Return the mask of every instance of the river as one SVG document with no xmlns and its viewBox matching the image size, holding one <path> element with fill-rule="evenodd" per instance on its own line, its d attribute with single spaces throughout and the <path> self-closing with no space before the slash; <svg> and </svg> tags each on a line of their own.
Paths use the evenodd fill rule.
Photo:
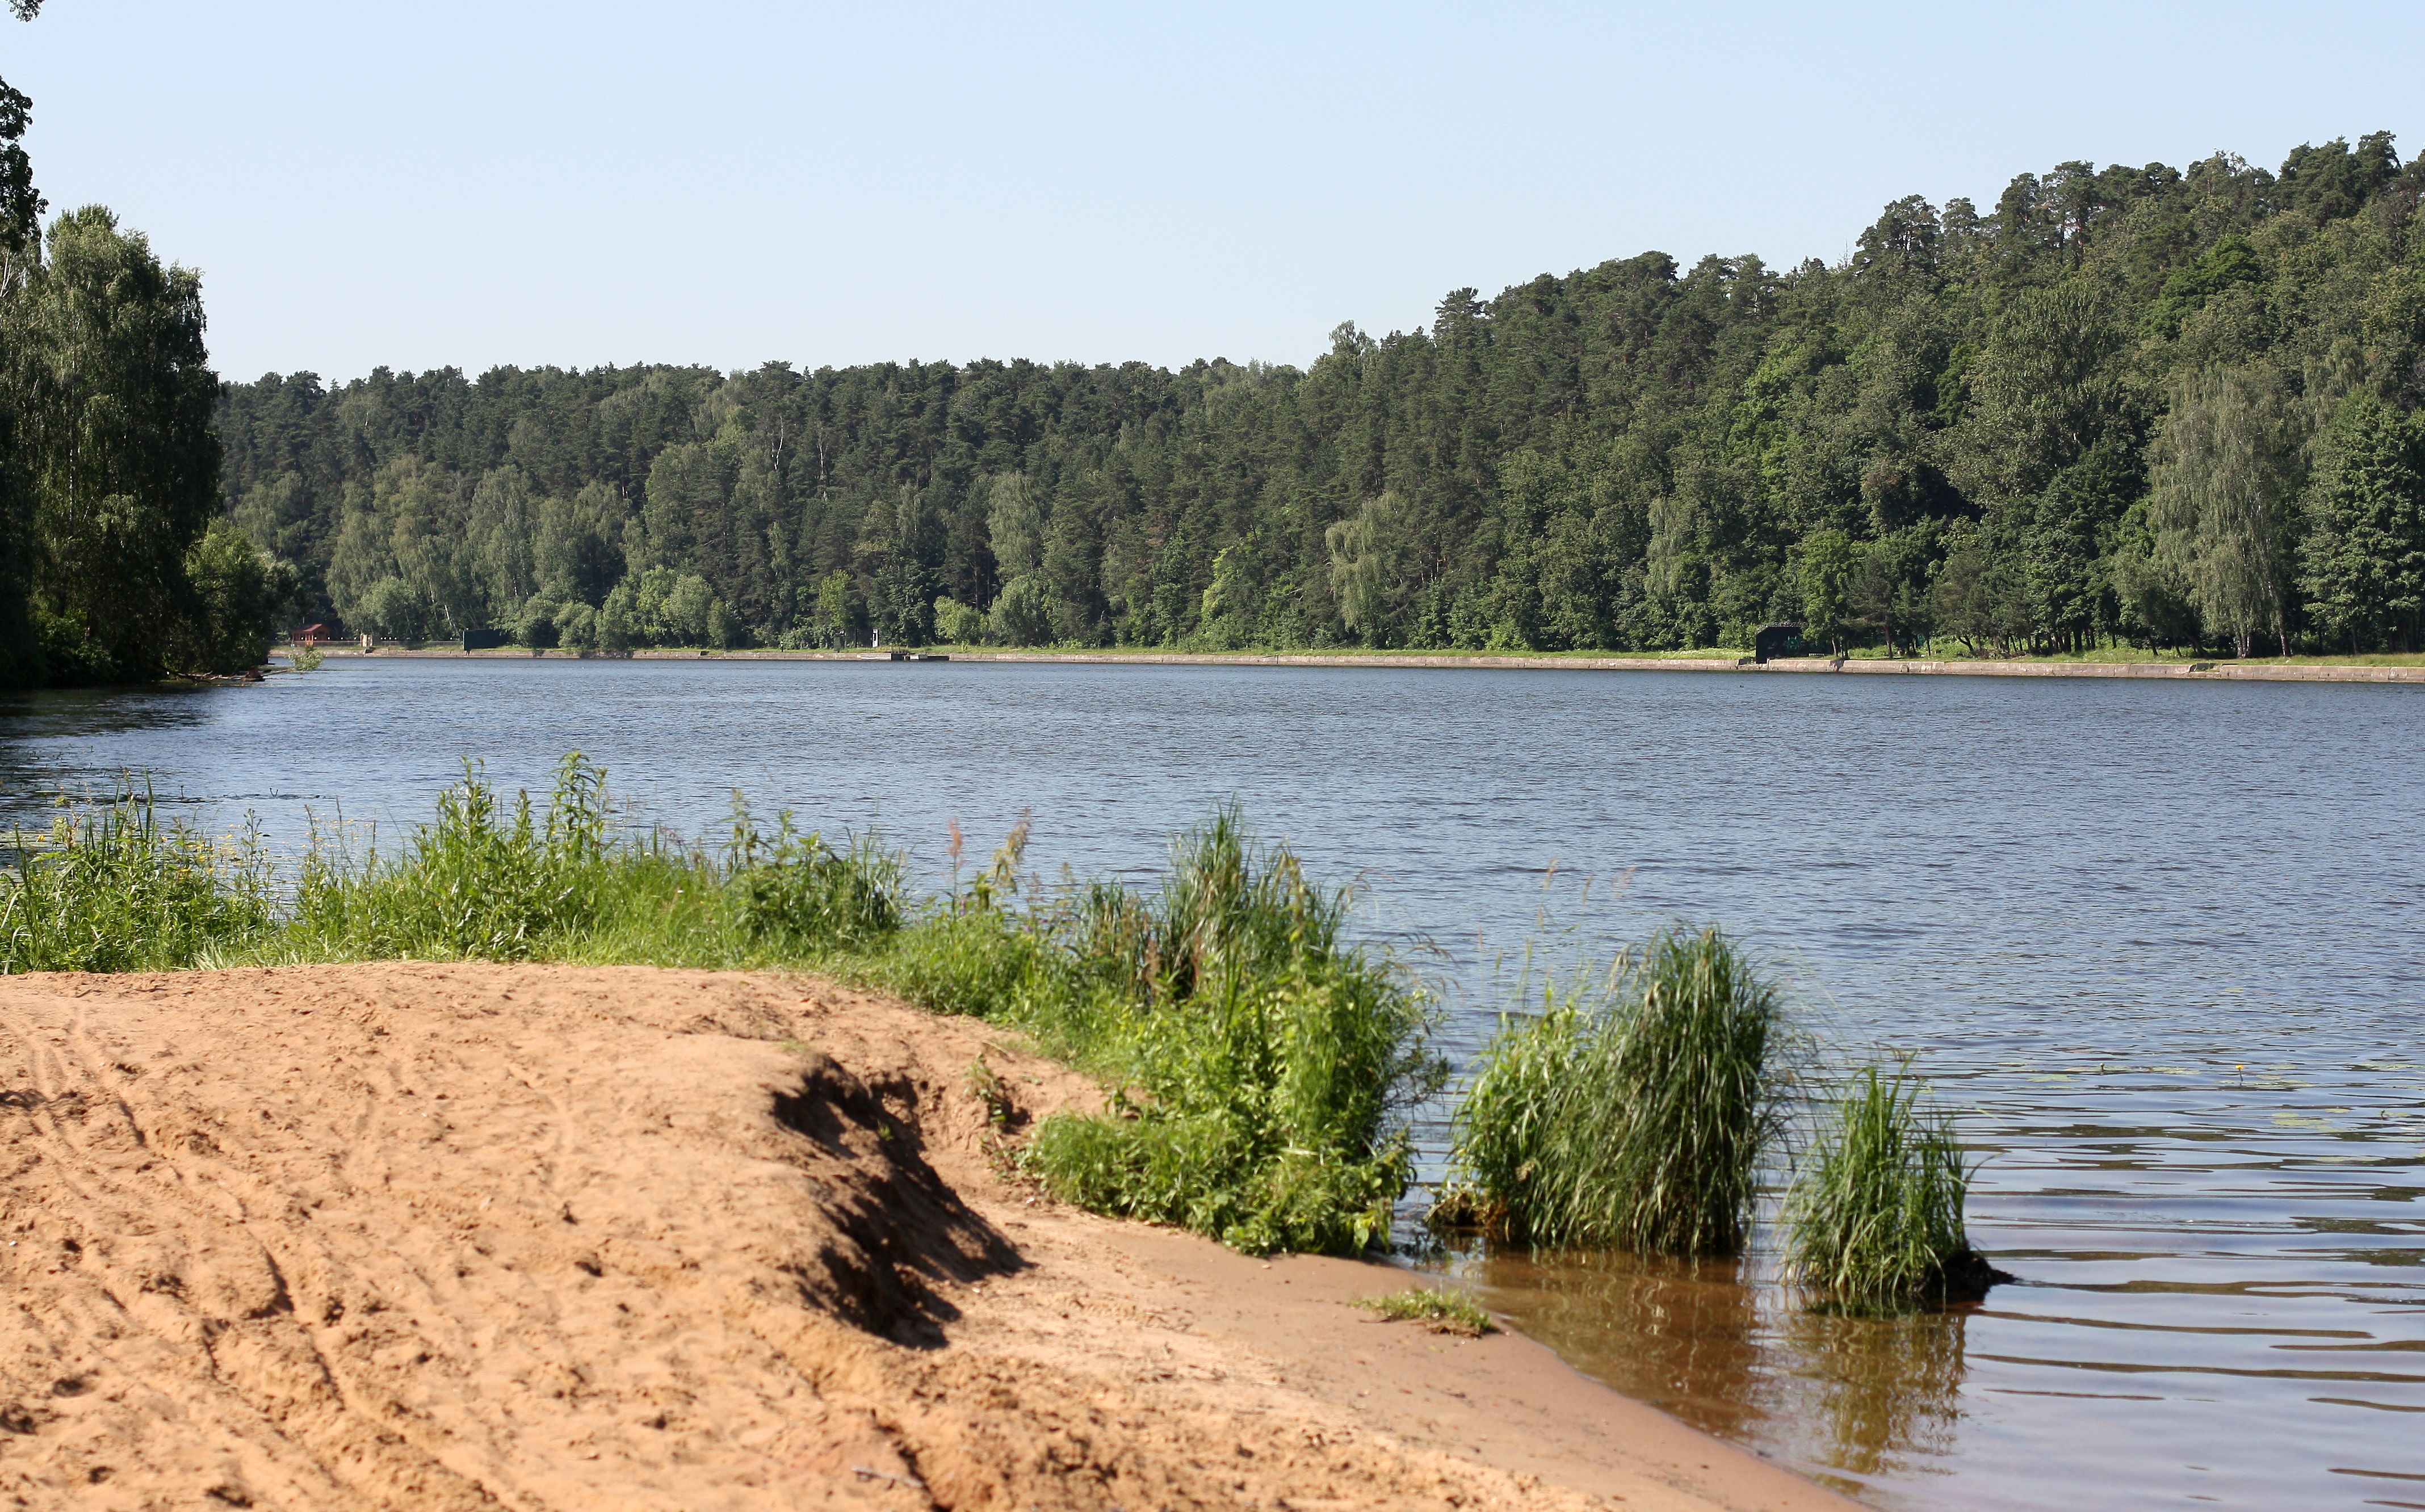
<svg viewBox="0 0 2425 1512">
<path fill-rule="evenodd" d="M 49 695 L 0 703 L 0 822 L 45 823 L 49 794 L 103 792 L 132 771 L 206 829 L 256 818 L 273 849 L 293 850 L 310 816 L 396 837 L 473 756 L 502 784 L 539 786 L 568 748 L 601 761 L 633 818 L 712 841 L 737 790 L 813 828 L 878 827 L 939 881 L 953 819 L 979 852 L 1032 813 L 1035 866 L 1148 879 L 1172 832 L 1232 796 L 1321 876 L 1363 889 L 1367 926 L 1412 950 L 1450 997 L 1447 1048 L 1469 1054 L 1529 941 L 1558 962 L 1678 918 L 1723 923 L 1755 945 L 1845 1054 L 1911 1054 L 1984 1161 L 1969 1206 L 1972 1240 L 2018 1279 L 1978 1310 L 1892 1323 L 1814 1317 L 1777 1290 L 1763 1247 L 1739 1265 L 1451 1257 L 1489 1300 L 1586 1371 L 1886 1508 L 2120 1508 L 2188 1501 L 2260 1508 L 2425 1505 L 2425 686 L 1230 667 L 367 659 L 241 687 Z"/>
</svg>

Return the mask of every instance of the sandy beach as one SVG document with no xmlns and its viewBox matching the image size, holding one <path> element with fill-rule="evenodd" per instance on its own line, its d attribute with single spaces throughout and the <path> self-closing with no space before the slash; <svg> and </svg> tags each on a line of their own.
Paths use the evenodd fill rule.
<svg viewBox="0 0 2425 1512">
<path fill-rule="evenodd" d="M 1583 1378 L 1522 1337 L 1456 1338 L 1376 1320 L 1349 1303 L 1405 1283 L 1388 1266 L 1312 1258 L 1251 1259 L 1193 1236 L 1068 1211 L 1016 1181 L 1002 1150 L 1033 1118 L 1097 1095 L 1086 1081 L 989 1031 L 803 977 L 651 970 L 390 963 L 151 976 L 24 976 L 0 982 L 0 1115 L 8 1124 L 0 1268 L 15 1306 L 0 1312 L 0 1490 L 24 1507 L 603 1508 L 1820 1508 L 1849 1503 Z M 983 1059 L 1000 1091 L 981 1097 L 971 1068 Z"/>
</svg>

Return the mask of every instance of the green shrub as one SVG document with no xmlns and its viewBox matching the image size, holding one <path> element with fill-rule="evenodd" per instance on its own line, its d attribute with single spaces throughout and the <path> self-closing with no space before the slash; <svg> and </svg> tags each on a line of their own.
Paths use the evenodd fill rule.
<svg viewBox="0 0 2425 1512">
<path fill-rule="evenodd" d="M 474 763 L 466 762 L 464 780 L 440 794 L 436 820 L 417 829 L 402 853 L 391 861 L 372 857 L 357 869 L 314 844 L 299 885 L 294 929 L 306 952 L 359 958 L 409 957 L 522 959 L 554 953 L 552 947 L 594 926 L 600 903 L 622 857 L 609 847 L 602 771 L 574 752 L 560 764 L 545 820 L 537 819 L 527 792 L 505 806 Z"/>
<path fill-rule="evenodd" d="M 1449 1195 L 1437 1211 L 1444 1222 L 1469 1222 L 1507 1242 L 1692 1254 L 1733 1254 L 1742 1248 L 1756 1195 L 1757 1164 L 1778 1126 L 1782 1009 L 1777 993 L 1718 930 L 1663 930 L 1601 977 L 1550 984 L 1538 1017 L 1507 1020 L 1482 1056 L 1469 1092 L 1455 1119 Z"/>
<path fill-rule="evenodd" d="M 1967 1239 L 1963 1210 L 1971 1175 L 1947 1118 L 1925 1107 L 1925 1086 L 1903 1069 L 1886 1077 L 1872 1065 L 1854 1080 L 1789 1190 L 1785 1210 L 1788 1279 L 1856 1311 L 1893 1311 L 1935 1296 L 1981 1292 L 1994 1276 L 1972 1252 Z"/>
<path fill-rule="evenodd" d="M 242 671 L 266 662 L 277 625 L 299 596 L 301 584 L 297 568 L 262 551 L 241 529 L 224 519 L 213 519 L 203 536 L 185 555 L 185 573 L 193 590 L 194 613 L 172 639 L 171 663 L 182 670 L 223 674 Z"/>
<path fill-rule="evenodd" d="M 1107 1115 L 1047 1119 L 1029 1150 L 1029 1166 L 1057 1194 L 1094 1209 L 1180 1225 L 1251 1251 L 1289 1249 L 1356 1252 L 1381 1240 L 1411 1171 L 1405 1111 L 1437 1089 L 1444 1070 L 1427 1047 L 1432 1004 L 1397 963 L 1342 941 L 1348 897 L 1309 883 L 1286 846 L 1261 847 L 1232 807 L 1175 843 L 1172 869 L 1157 899 L 1101 885 L 1087 892 L 1059 925 L 1065 943 L 1055 978 L 1025 1005 L 1021 1018 L 1052 1047 L 1105 1074 L 1119 1090 Z"/>
<path fill-rule="evenodd" d="M 1015 1019 L 1051 969 L 1044 942 L 1012 916 L 988 909 L 939 912 L 902 929 L 866 973 L 871 982 L 917 1005 L 933 1011 L 1000 1020 Z"/>
<path fill-rule="evenodd" d="M 934 621 L 937 639 L 945 645 L 969 646 L 983 643 L 988 626 L 988 619 L 984 611 L 946 596 L 936 599 L 934 609 Z"/>
</svg>

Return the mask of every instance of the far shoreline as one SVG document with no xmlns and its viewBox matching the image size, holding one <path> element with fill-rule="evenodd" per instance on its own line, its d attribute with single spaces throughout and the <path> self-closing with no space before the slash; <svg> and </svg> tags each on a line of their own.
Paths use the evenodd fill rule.
<svg viewBox="0 0 2425 1512">
<path fill-rule="evenodd" d="M 920 648 L 908 654 L 966 663 L 1560 670 L 2079 678 L 2401 684 L 2425 685 L 2425 665 L 2352 662 L 2111 661 L 1835 658 L 1789 658 L 1758 663 L 1748 656 L 1527 654 L 1390 651 L 1227 652 L 1096 650 L 1077 651 Z M 341 645 L 319 648 L 324 657 L 352 659 L 539 660 L 715 660 L 732 662 L 888 662 L 897 659 L 890 650 L 828 651 L 645 649 L 619 655 L 506 648 L 467 651 L 454 647 L 383 647 L 369 652 Z"/>
</svg>

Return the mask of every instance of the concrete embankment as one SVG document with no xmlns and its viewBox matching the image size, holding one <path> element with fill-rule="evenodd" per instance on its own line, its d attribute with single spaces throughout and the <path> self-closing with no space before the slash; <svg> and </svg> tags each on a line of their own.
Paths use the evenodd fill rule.
<svg viewBox="0 0 2425 1512">
<path fill-rule="evenodd" d="M 1369 653 L 1200 653 L 1148 651 L 950 651 L 949 661 L 1020 664 L 1235 666 L 1522 669 L 1592 671 L 1722 672 L 1764 675 L 1967 676 L 2408 684 L 2425 684 L 2425 666 L 2158 661 L 2139 662 L 2071 662 L 1951 659 L 1904 660 L 1792 658 L 1756 664 L 1747 658 L 1532 655 L 1397 652 Z M 757 651 L 720 652 L 646 649 L 629 654 L 638 660 L 810 661 L 891 661 L 891 653 L 881 651 Z M 508 649 L 467 652 L 444 648 L 379 648 L 370 658 L 576 659 L 571 653 Z M 329 657 L 363 657 L 357 649 L 325 649 Z"/>
</svg>

